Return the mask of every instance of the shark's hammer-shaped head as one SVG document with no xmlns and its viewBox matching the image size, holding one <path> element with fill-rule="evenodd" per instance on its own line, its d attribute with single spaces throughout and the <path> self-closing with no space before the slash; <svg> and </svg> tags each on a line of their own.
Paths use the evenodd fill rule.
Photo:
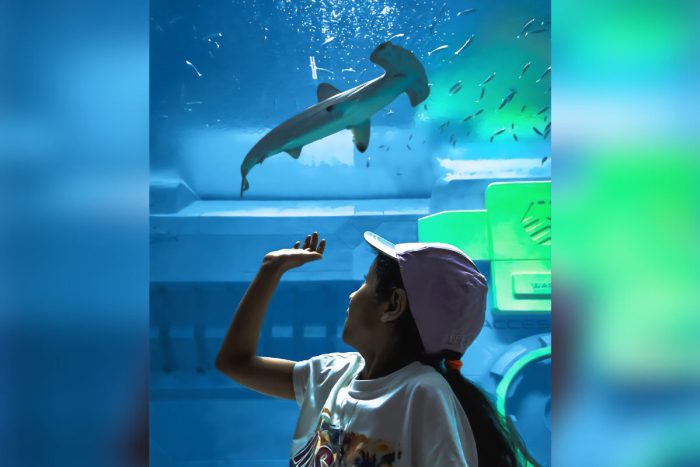
<svg viewBox="0 0 700 467">
<path fill-rule="evenodd" d="M 390 42 L 384 42 L 375 49 L 370 56 L 370 60 L 385 69 L 388 76 L 392 76 L 401 75 L 406 77 L 408 85 L 405 91 L 408 95 L 412 106 L 416 106 L 425 100 L 428 96 L 430 92 L 427 75 L 423 66 L 414 54 L 402 47 L 395 45 Z"/>
</svg>

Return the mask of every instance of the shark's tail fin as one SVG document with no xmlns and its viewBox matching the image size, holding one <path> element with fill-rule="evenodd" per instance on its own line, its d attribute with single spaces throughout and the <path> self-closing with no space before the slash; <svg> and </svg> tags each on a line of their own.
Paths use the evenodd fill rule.
<svg viewBox="0 0 700 467">
<path fill-rule="evenodd" d="M 240 195 L 241 199 L 243 197 L 243 193 L 249 189 L 249 184 L 245 175 L 243 175 L 242 178 L 241 188 Z"/>
<path fill-rule="evenodd" d="M 406 49 L 388 42 L 384 42 L 377 47 L 370 56 L 370 60 L 385 69 L 388 75 L 402 74 L 410 78 L 406 91 L 409 97 L 411 105 L 415 107 L 426 99 L 430 92 L 427 75 L 423 66 L 415 55 Z"/>
</svg>

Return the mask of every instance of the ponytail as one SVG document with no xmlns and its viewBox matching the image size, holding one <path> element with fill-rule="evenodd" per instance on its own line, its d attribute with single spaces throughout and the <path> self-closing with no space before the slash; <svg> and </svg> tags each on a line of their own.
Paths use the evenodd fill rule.
<svg viewBox="0 0 700 467">
<path fill-rule="evenodd" d="M 436 369 L 447 381 L 461 405 L 469 421 L 476 442 L 479 464 L 484 466 L 495 467 L 516 467 L 530 465 L 539 467 L 538 463 L 530 456 L 511 421 L 499 413 L 484 391 L 471 381 L 465 378 L 458 369 L 442 366 L 443 359 L 457 360 L 462 356 L 456 352 L 445 350 L 436 358 L 430 358 L 424 355 L 419 360 L 423 363 Z"/>
</svg>

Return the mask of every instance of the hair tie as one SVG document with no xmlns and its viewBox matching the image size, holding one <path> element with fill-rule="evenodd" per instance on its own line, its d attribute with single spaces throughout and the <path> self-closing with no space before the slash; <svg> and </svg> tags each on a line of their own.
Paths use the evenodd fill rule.
<svg viewBox="0 0 700 467">
<path fill-rule="evenodd" d="M 453 369 L 459 371 L 461 370 L 463 363 L 461 360 L 445 360 L 445 366 L 448 368 Z"/>
</svg>

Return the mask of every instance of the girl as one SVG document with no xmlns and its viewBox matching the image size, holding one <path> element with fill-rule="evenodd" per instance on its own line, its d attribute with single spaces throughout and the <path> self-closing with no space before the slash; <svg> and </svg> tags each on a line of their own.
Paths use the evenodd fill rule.
<svg viewBox="0 0 700 467">
<path fill-rule="evenodd" d="M 376 467 L 405 466 L 432 467 L 475 466 L 490 467 L 524 465 L 525 458 L 534 464 L 509 421 L 500 417 L 484 393 L 461 375 L 461 356 L 479 333 L 484 321 L 487 286 L 485 278 L 467 256 L 451 245 L 436 243 L 408 243 L 395 245 L 373 233 L 365 231 L 364 238 L 378 253 L 359 289 L 351 294 L 342 339 L 358 352 L 324 354 L 298 362 L 256 355 L 258 335 L 268 303 L 284 272 L 323 257 L 325 243 L 315 232 L 306 238 L 302 247 L 298 240 L 293 247 L 268 253 L 257 275 L 242 298 L 216 361 L 217 368 L 239 383 L 264 394 L 297 401 L 301 409 L 292 444 L 290 467 L 351 466 Z"/>
</svg>

